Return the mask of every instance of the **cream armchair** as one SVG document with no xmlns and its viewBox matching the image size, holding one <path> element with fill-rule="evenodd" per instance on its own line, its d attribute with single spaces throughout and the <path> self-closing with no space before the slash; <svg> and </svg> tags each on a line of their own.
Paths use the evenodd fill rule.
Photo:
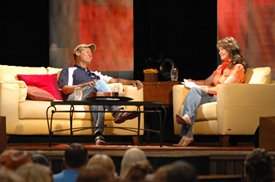
<svg viewBox="0 0 275 182">
<path fill-rule="evenodd" d="M 251 68 L 246 71 L 246 80 L 244 84 L 227 84 L 221 85 L 218 89 L 217 102 L 202 104 L 198 109 L 195 123 L 193 129 L 193 133 L 196 135 L 216 135 L 220 136 L 221 145 L 225 146 L 229 144 L 229 135 L 254 135 L 259 125 L 259 118 L 265 116 L 275 116 L 275 84 L 271 82 L 271 67 L 260 67 L 258 68 Z M 182 111 L 185 98 L 189 91 L 189 89 L 184 87 L 184 85 L 173 85 L 173 103 L 174 131 L 175 135 L 179 135 L 180 130 L 180 126 L 176 121 L 176 114 L 180 114 Z"/>
</svg>

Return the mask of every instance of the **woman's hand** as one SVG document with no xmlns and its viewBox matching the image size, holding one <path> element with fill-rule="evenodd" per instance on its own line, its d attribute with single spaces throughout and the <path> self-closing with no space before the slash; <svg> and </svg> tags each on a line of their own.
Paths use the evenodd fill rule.
<svg viewBox="0 0 275 182">
<path fill-rule="evenodd" d="M 211 94 L 216 95 L 217 93 L 217 87 L 216 86 L 212 87 L 208 86 L 203 86 L 201 87 L 200 87 L 203 91 L 209 94 Z"/>
<path fill-rule="evenodd" d="M 199 88 L 202 88 L 200 89 L 207 93 L 209 93 L 209 87 L 207 86 L 203 86 Z"/>
</svg>

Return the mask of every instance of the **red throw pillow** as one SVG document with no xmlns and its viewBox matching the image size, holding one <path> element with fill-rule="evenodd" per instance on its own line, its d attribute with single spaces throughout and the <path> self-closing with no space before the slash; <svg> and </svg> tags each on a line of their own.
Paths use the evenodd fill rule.
<svg viewBox="0 0 275 182">
<path fill-rule="evenodd" d="M 56 100 L 63 100 L 61 93 L 58 88 L 57 81 L 57 74 L 27 74 L 29 75 L 23 74 L 18 74 L 17 76 L 19 80 L 21 80 L 25 82 L 27 86 L 34 86 L 44 90 L 50 93 L 55 99 Z"/>
<path fill-rule="evenodd" d="M 27 98 L 31 100 L 46 101 L 51 101 L 56 99 L 48 92 L 44 90 L 34 86 L 28 86 L 27 93 Z"/>
</svg>

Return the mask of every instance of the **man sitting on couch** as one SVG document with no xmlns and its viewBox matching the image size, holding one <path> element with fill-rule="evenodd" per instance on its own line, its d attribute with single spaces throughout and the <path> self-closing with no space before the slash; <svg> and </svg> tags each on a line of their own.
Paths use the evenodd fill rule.
<svg viewBox="0 0 275 182">
<path fill-rule="evenodd" d="M 72 67 L 63 68 L 60 74 L 58 82 L 58 87 L 62 90 L 65 100 L 75 100 L 75 89 L 80 88 L 82 92 L 82 96 L 81 100 L 86 100 L 90 96 L 91 92 L 111 92 L 111 89 L 107 85 L 107 83 L 113 83 L 132 84 L 139 89 L 143 88 L 143 84 L 138 80 L 131 80 L 109 77 L 111 76 L 104 75 L 99 72 L 95 71 L 89 71 L 88 66 L 92 60 L 92 54 L 96 49 L 96 45 L 92 43 L 93 44 L 80 44 L 75 47 L 73 51 L 73 55 L 75 60 L 75 65 Z M 103 136 L 104 122 L 104 112 L 93 112 L 93 122 L 95 130 L 95 145 L 102 145 L 106 144 L 105 140 Z M 114 121 L 116 123 L 122 123 L 127 120 L 135 118 L 138 114 L 135 112 L 123 112 L 123 106 L 111 106 L 106 109 L 113 111 Z M 101 106 L 92 106 L 91 111 L 103 111 L 105 107 Z"/>
</svg>

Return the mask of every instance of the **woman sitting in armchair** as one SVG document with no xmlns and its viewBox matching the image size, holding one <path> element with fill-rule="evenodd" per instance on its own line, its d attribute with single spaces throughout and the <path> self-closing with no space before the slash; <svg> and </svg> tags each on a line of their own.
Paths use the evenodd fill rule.
<svg viewBox="0 0 275 182">
<path fill-rule="evenodd" d="M 241 49 L 238 42 L 232 37 L 227 37 L 217 42 L 217 46 L 222 63 L 217 68 L 209 77 L 204 80 L 193 80 L 189 79 L 188 81 L 194 82 L 196 84 L 200 87 L 192 87 L 189 92 L 185 99 L 184 103 L 184 107 L 182 115 L 177 114 L 176 117 L 177 123 L 182 125 L 180 133 L 181 139 L 178 144 L 175 144 L 175 146 L 188 146 L 193 140 L 192 125 L 194 124 L 197 111 L 197 109 L 200 105 L 205 103 L 217 101 L 217 86 L 221 84 L 234 83 L 244 83 L 245 77 L 246 63 Z"/>
</svg>

